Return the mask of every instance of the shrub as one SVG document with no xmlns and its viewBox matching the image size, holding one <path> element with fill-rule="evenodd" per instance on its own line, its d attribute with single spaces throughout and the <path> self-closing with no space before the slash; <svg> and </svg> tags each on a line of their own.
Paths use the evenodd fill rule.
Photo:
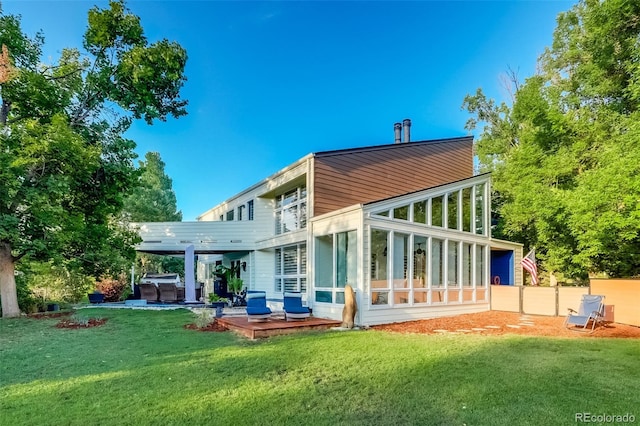
<svg viewBox="0 0 640 426">
<path fill-rule="evenodd" d="M 127 289 L 129 286 L 129 284 L 124 277 L 114 278 L 104 277 L 96 282 L 95 288 L 103 294 L 104 294 L 104 300 L 108 302 L 114 302 L 122 300 L 127 297 Z"/>
</svg>

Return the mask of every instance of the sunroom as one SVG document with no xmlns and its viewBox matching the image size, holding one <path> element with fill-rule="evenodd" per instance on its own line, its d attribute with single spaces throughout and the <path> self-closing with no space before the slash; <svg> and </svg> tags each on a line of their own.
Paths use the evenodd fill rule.
<svg viewBox="0 0 640 426">
<path fill-rule="evenodd" d="M 492 248 L 512 253 L 511 259 L 521 258 L 522 245 L 503 241 L 492 241 L 490 233 L 490 176 L 486 174 L 433 188 L 349 208 L 316 218 L 312 221 L 313 254 L 314 262 L 310 274 L 313 280 L 314 312 L 321 316 L 339 318 L 344 300 L 344 286 L 350 283 L 355 290 L 359 308 L 356 321 L 360 326 L 483 311 L 489 310 L 492 256 Z"/>
</svg>

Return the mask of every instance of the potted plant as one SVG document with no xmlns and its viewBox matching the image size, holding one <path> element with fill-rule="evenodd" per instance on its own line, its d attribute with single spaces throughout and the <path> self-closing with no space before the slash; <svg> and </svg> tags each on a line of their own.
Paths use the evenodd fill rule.
<svg viewBox="0 0 640 426">
<path fill-rule="evenodd" d="M 222 316 L 222 311 L 225 305 L 227 305 L 229 301 L 229 299 L 220 296 L 212 292 L 212 293 L 209 294 L 209 301 L 212 307 L 216 309 L 216 317 L 218 318 Z"/>
<path fill-rule="evenodd" d="M 88 293 L 89 302 L 93 304 L 103 303 L 104 301 L 104 294 L 97 290 L 96 291 L 95 289 L 93 293 Z"/>
<path fill-rule="evenodd" d="M 233 293 L 234 302 L 234 306 L 245 306 L 243 291 L 244 284 L 242 279 L 237 277 L 229 278 L 228 285 L 228 290 Z"/>
</svg>

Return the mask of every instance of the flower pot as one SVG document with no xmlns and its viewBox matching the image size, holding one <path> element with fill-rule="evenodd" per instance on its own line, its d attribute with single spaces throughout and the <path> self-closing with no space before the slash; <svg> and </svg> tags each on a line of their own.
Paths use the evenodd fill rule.
<svg viewBox="0 0 640 426">
<path fill-rule="evenodd" d="M 220 318 L 223 314 L 223 309 L 226 304 L 225 302 L 214 302 L 209 306 L 216 309 L 216 313 L 215 317 L 218 318 Z"/>
<path fill-rule="evenodd" d="M 104 301 L 104 294 L 100 293 L 90 293 L 88 294 L 89 302 L 93 304 L 103 303 Z"/>
</svg>

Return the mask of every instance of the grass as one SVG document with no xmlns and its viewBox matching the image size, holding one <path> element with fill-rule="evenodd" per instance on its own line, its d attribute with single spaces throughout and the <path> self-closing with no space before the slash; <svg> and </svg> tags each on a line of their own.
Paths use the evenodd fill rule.
<svg viewBox="0 0 640 426">
<path fill-rule="evenodd" d="M 264 424 L 362 425 L 383 424 L 465 425 L 506 425 L 575 424 L 575 413 L 640 415 L 638 400 L 640 393 L 640 346 L 638 340 L 533 338 L 524 336 L 433 336 L 392 334 L 379 331 L 307 333 L 251 342 L 230 333 L 203 333 L 182 328 L 197 318 L 188 311 L 92 310 L 90 315 L 109 319 L 102 327 L 73 330 L 55 328 L 58 319 L 24 319 L 0 320 L 0 409 L 2 424 L 19 425 L 44 424 L 99 425 Z"/>
</svg>

